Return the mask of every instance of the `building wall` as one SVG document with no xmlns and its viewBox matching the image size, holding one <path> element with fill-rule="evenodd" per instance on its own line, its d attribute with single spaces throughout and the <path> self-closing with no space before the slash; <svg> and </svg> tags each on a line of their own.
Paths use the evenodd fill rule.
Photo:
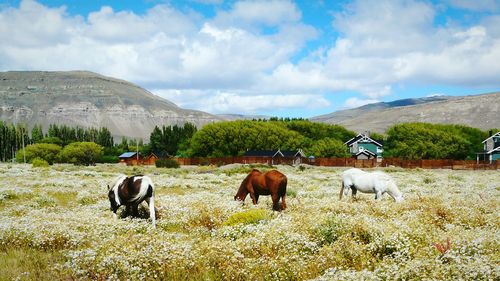
<svg viewBox="0 0 500 281">
<path fill-rule="evenodd" d="M 492 160 L 495 161 L 496 160 L 500 160 L 500 153 L 493 153 L 492 156 Z"/>
<path fill-rule="evenodd" d="M 492 139 L 488 139 L 490 140 L 486 141 L 485 146 L 485 151 L 489 151 L 493 149 L 494 147 L 494 140 Z"/>
<path fill-rule="evenodd" d="M 360 160 L 366 160 L 370 158 L 368 156 L 364 154 L 361 154 L 357 156 L 357 159 Z"/>
<path fill-rule="evenodd" d="M 368 150 L 372 152 L 377 155 L 379 155 L 382 153 L 377 153 L 377 145 L 376 145 L 372 143 L 359 143 L 358 147 L 362 147 L 366 150 Z"/>
</svg>

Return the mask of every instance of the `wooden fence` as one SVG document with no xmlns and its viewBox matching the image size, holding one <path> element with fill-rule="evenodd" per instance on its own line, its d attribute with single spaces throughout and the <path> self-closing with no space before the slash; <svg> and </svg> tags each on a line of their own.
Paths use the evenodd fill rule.
<svg viewBox="0 0 500 281">
<path fill-rule="evenodd" d="M 500 169 L 500 161 L 493 161 L 492 163 L 481 161 L 478 163 L 473 160 L 407 160 L 396 158 L 388 158 L 377 161 L 377 159 L 362 160 L 358 160 L 354 158 L 317 158 L 311 161 L 306 158 L 291 158 L 253 157 L 248 157 L 241 156 L 237 157 L 201 158 L 175 158 L 180 165 L 224 165 L 236 163 L 247 164 L 257 164 L 257 163 L 270 165 L 283 164 L 296 164 L 301 163 L 319 166 L 346 167 L 368 168 L 379 167 L 392 167 L 434 169 L 474 170 L 491 170 Z"/>
</svg>

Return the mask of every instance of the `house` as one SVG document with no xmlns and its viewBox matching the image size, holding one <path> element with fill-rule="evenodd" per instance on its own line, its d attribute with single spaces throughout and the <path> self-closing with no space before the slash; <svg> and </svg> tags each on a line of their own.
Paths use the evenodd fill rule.
<svg viewBox="0 0 500 281">
<path fill-rule="evenodd" d="M 160 158 L 160 157 L 156 155 L 158 154 L 152 153 L 146 157 L 143 158 L 141 162 L 144 165 L 155 165 L 157 160 Z"/>
<path fill-rule="evenodd" d="M 357 136 L 351 139 L 345 143 L 349 148 L 349 152 L 357 159 L 371 159 L 375 158 L 378 160 L 382 159 L 383 146 L 382 141 L 375 140 L 370 138 L 368 134 L 358 134 Z"/>
<path fill-rule="evenodd" d="M 484 147 L 484 151 L 479 153 L 477 153 L 477 161 L 479 162 L 480 160 L 489 161 L 490 163 L 493 161 L 500 160 L 500 131 L 493 135 L 491 131 L 490 132 L 490 137 L 489 137 L 482 142 Z"/>
<path fill-rule="evenodd" d="M 141 157 L 140 153 L 134 152 L 125 152 L 119 156 L 119 159 L 120 163 L 123 163 L 129 166 L 132 165 L 136 165 L 140 164 L 142 160 L 142 155 Z"/>
<path fill-rule="evenodd" d="M 286 150 L 282 151 L 279 149 L 277 150 L 250 150 L 246 151 L 243 157 L 247 158 L 249 162 L 250 161 L 255 161 L 254 158 L 259 158 L 262 160 L 267 158 L 271 161 L 266 161 L 267 163 L 272 165 L 277 164 L 289 164 L 294 165 L 302 163 L 302 159 L 306 157 L 305 153 L 301 149 L 294 151 L 288 151 Z"/>
<path fill-rule="evenodd" d="M 290 159 L 292 160 L 292 164 L 295 165 L 301 164 L 306 157 L 305 153 L 301 150 L 303 149 L 299 149 L 295 151 L 281 151 L 285 159 Z"/>
</svg>

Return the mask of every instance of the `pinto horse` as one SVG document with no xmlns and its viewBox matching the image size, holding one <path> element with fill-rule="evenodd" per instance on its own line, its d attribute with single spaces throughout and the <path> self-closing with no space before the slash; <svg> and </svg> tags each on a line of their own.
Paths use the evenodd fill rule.
<svg viewBox="0 0 500 281">
<path fill-rule="evenodd" d="M 129 177 L 121 174 L 115 181 L 111 189 L 108 184 L 108 196 L 111 206 L 111 210 L 113 211 L 115 218 L 117 217 L 116 212 L 121 205 L 126 205 L 128 215 L 132 209 L 132 215 L 136 217 L 138 216 L 138 205 L 144 201 L 148 202 L 150 218 L 152 219 L 153 227 L 155 227 L 154 188 L 154 186 L 151 179 L 147 176 L 137 175 Z"/>
<path fill-rule="evenodd" d="M 390 176 L 381 172 L 375 172 L 369 173 L 356 168 L 352 168 L 343 172 L 342 177 L 342 186 L 340 192 L 340 199 L 341 201 L 343 193 L 346 197 L 350 188 L 352 191 L 352 195 L 354 198 L 358 190 L 359 191 L 365 193 L 375 193 L 375 199 L 380 199 L 383 193 L 388 193 L 397 202 L 403 201 L 403 196 Z"/>
<path fill-rule="evenodd" d="M 279 171 L 273 170 L 262 174 L 259 170 L 253 169 L 242 182 L 237 193 L 234 197 L 235 200 L 244 201 L 247 195 L 250 194 L 253 204 L 257 204 L 260 195 L 271 195 L 273 203 L 273 210 L 278 211 L 285 209 L 286 205 L 285 199 L 286 195 L 287 177 Z M 280 206 L 279 201 L 280 196 L 282 201 Z"/>
</svg>

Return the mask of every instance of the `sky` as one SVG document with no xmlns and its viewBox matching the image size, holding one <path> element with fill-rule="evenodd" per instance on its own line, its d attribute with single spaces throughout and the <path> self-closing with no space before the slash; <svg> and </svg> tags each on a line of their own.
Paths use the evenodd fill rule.
<svg viewBox="0 0 500 281">
<path fill-rule="evenodd" d="M 441 1 L 389 0 L 365 0 L 353 1 L 331 0 L 269 0 L 235 1 L 213 0 L 116 0 L 112 1 L 72 0 L 0 0 L 0 71 L 19 70 L 41 70 L 45 71 L 86 70 L 132 82 L 182 107 L 217 114 L 241 114 L 307 118 L 375 102 L 440 95 L 467 95 L 500 91 L 500 0 L 445 0 Z"/>
</svg>

